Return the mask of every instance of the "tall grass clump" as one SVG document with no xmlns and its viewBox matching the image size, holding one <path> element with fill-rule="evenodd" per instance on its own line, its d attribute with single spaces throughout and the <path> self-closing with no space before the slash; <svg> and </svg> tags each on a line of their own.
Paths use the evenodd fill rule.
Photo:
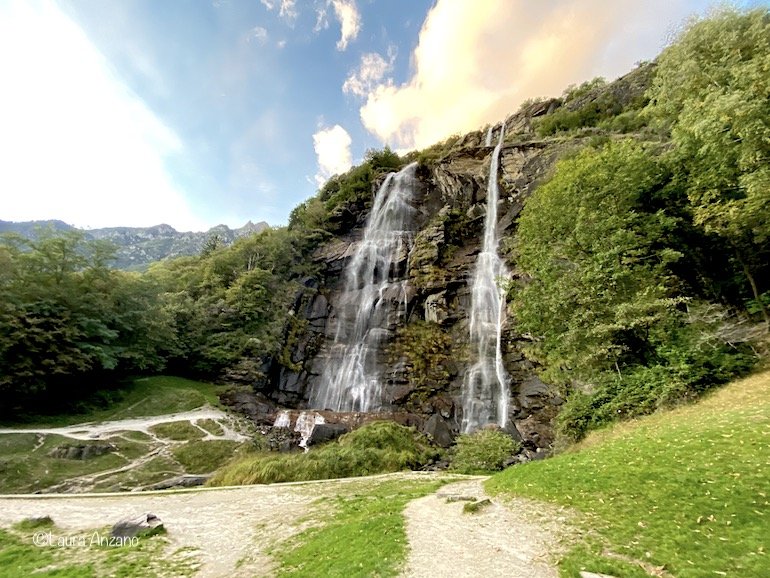
<svg viewBox="0 0 770 578">
<path fill-rule="evenodd" d="M 452 454 L 451 469 L 459 473 L 472 474 L 487 473 L 502 470 L 506 461 L 519 451 L 521 447 L 519 443 L 503 431 L 492 429 L 484 429 L 468 434 L 463 434 L 458 437 Z"/>
<path fill-rule="evenodd" d="M 303 453 L 262 453 L 246 457 L 218 470 L 208 483 L 214 486 L 273 483 L 362 476 L 418 468 L 439 457 L 439 450 L 430 445 L 427 439 L 414 429 L 386 421 L 368 424 L 343 436 L 338 440 Z"/>
</svg>

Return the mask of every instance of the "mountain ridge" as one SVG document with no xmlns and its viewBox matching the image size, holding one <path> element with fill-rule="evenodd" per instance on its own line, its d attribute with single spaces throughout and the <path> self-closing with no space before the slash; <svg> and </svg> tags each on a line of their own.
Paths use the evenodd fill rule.
<svg viewBox="0 0 770 578">
<path fill-rule="evenodd" d="M 119 269 L 132 270 L 144 270 L 152 263 L 166 259 L 199 254 L 208 240 L 216 236 L 219 242 L 225 245 L 231 245 L 236 239 L 258 233 L 270 227 L 268 223 L 262 221 L 254 224 L 250 219 L 241 227 L 233 229 L 223 224 L 217 225 L 205 231 L 178 231 L 173 227 L 164 223 L 147 227 L 107 227 L 91 229 L 83 229 L 68 224 L 62 220 L 52 219 L 19 222 L 0 220 L 0 233 L 15 233 L 34 240 L 41 231 L 50 230 L 56 232 L 78 231 L 90 240 L 104 240 L 113 243 L 117 248 L 113 266 Z"/>
</svg>

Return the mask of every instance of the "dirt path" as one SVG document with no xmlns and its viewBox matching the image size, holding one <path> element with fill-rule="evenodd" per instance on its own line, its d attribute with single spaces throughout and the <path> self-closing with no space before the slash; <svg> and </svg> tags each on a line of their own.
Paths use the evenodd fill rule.
<svg viewBox="0 0 770 578">
<path fill-rule="evenodd" d="M 152 512 L 163 521 L 173 548 L 194 547 L 199 551 L 202 567 L 195 577 L 228 578 L 267 576 L 272 573 L 272 560 L 262 551 L 270 544 L 289 537 L 301 528 L 297 521 L 307 514 L 313 503 L 322 495 L 334 492 L 336 487 L 350 481 L 338 480 L 316 485 L 308 484 L 282 484 L 221 489 L 112 495 L 46 495 L 34 497 L 0 497 L 0 527 L 5 527 L 29 517 L 50 515 L 60 532 L 73 534 L 111 525 L 123 518 Z"/>
<path fill-rule="evenodd" d="M 351 484 L 362 484 L 361 491 L 376 478 L 424 478 L 432 474 L 405 473 L 318 482 L 200 490 L 100 495 L 96 494 L 20 496 L 0 496 L 0 527 L 5 527 L 29 517 L 50 516 L 63 536 L 112 525 L 123 518 L 153 513 L 163 521 L 173 548 L 194 547 L 200 557 L 201 567 L 196 576 L 205 578 L 271 576 L 274 570 L 273 562 L 264 551 L 302 529 L 302 521 L 313 508 L 317 498 L 338 494 Z M 462 514 L 464 501 L 447 501 L 467 497 L 485 498 L 480 477 L 449 484 L 430 496 L 413 501 L 405 510 L 408 537 L 411 550 L 404 576 L 410 578 L 472 577 L 549 578 L 558 576 L 549 554 L 557 550 L 564 520 L 560 510 L 544 511 L 542 505 L 518 499 L 505 505 L 496 501 L 474 514 Z"/>
<path fill-rule="evenodd" d="M 131 431 L 139 431 L 151 436 L 156 437 L 149 430 L 152 426 L 177 421 L 189 421 L 194 425 L 197 420 L 209 419 L 217 421 L 223 429 L 223 434 L 215 436 L 202 429 L 206 436 L 202 439 L 224 439 L 236 441 L 244 441 L 248 438 L 229 426 L 231 419 L 229 415 L 220 410 L 207 406 L 191 411 L 147 417 L 120 419 L 122 420 L 78 424 L 70 426 L 51 428 L 0 428 L 0 434 L 36 433 L 41 434 L 56 434 L 80 440 L 97 440 L 107 438 L 120 432 Z"/>
<path fill-rule="evenodd" d="M 411 502 L 406 509 L 407 534 L 411 549 L 406 569 L 402 576 L 409 578 L 474 577 L 505 576 L 509 578 L 556 578 L 558 574 L 551 554 L 558 550 L 560 535 L 564 535 L 564 514 L 558 510 L 545 512 L 546 506 L 519 499 L 502 504 L 496 499 L 475 513 L 463 513 L 464 498 L 488 499 L 482 488 L 483 479 L 478 478 L 446 485 L 435 494 Z"/>
</svg>

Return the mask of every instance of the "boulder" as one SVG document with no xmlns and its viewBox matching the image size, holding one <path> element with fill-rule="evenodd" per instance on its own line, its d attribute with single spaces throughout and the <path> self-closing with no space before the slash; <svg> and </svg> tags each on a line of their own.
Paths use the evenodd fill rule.
<svg viewBox="0 0 770 578">
<path fill-rule="evenodd" d="M 425 423 L 422 429 L 422 432 L 429 436 L 433 442 L 442 447 L 447 448 L 454 442 L 454 436 L 452 430 L 447 422 L 443 419 L 441 417 L 439 413 L 434 413 Z"/>
<path fill-rule="evenodd" d="M 307 447 L 331 441 L 350 431 L 346 425 L 339 423 L 316 423 L 313 428 L 306 442 Z"/>
<path fill-rule="evenodd" d="M 111 529 L 111 536 L 117 538 L 147 537 L 164 532 L 165 530 L 163 523 L 158 517 L 151 513 L 147 513 L 136 517 L 130 518 L 125 518 L 117 522 Z"/>
</svg>

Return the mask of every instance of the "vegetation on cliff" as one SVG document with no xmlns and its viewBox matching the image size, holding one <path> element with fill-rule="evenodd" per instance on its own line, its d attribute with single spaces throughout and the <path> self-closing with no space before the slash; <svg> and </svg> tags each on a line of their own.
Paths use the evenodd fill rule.
<svg viewBox="0 0 770 578">
<path fill-rule="evenodd" d="M 536 337 L 528 353 L 543 365 L 546 381 L 567 386 L 572 395 L 560 416 L 561 432 L 578 440 L 586 431 L 621 417 L 643 414 L 693 396 L 748 369 L 758 358 L 749 341 L 758 333 L 745 328 L 747 315 L 757 312 L 767 321 L 770 203 L 770 174 L 767 170 L 770 147 L 770 106 L 767 100 L 767 45 L 770 22 L 765 9 L 741 15 L 729 11 L 690 26 L 679 41 L 661 55 L 645 113 L 660 129 L 672 131 L 668 146 L 632 140 L 613 142 L 558 162 L 553 178 L 533 194 L 522 212 L 516 237 L 517 261 L 526 281 L 512 291 L 515 314 L 522 330 Z"/>
</svg>

